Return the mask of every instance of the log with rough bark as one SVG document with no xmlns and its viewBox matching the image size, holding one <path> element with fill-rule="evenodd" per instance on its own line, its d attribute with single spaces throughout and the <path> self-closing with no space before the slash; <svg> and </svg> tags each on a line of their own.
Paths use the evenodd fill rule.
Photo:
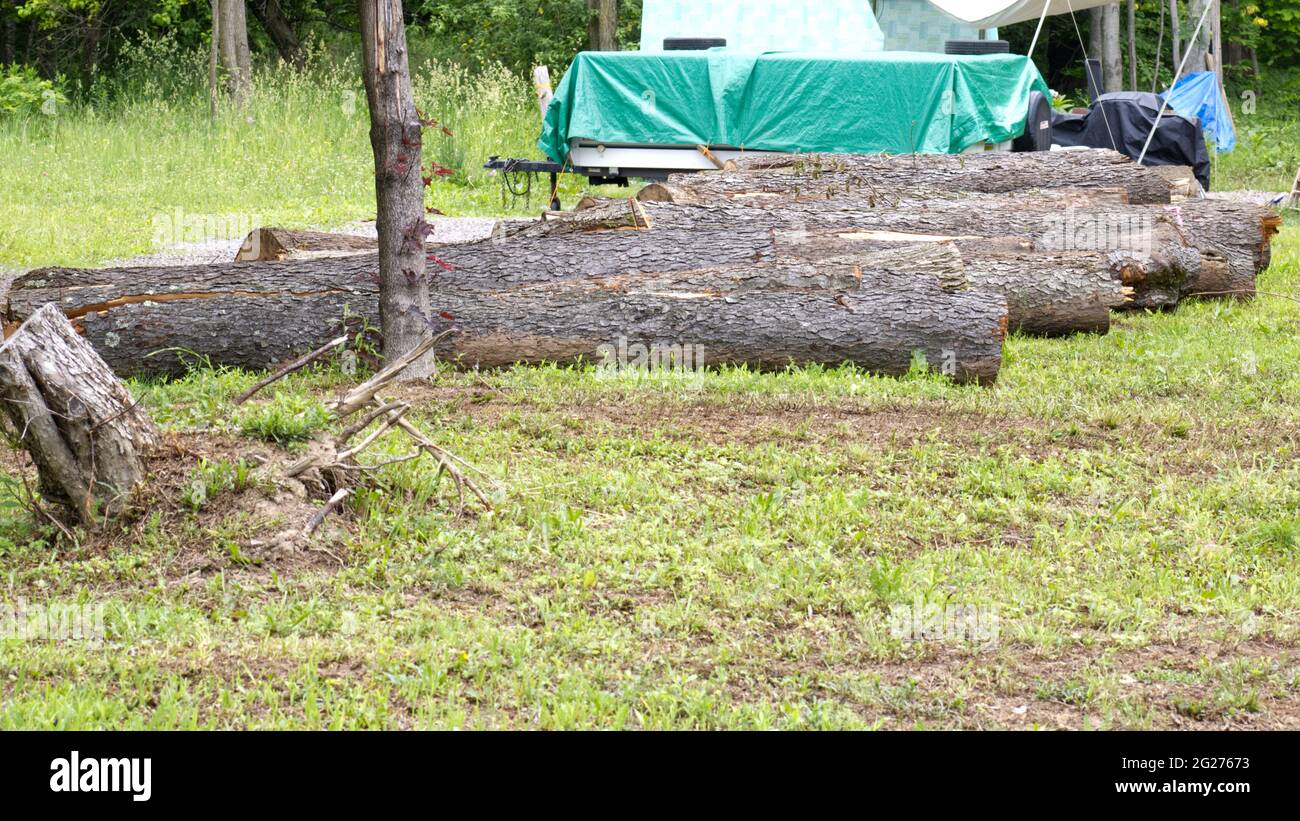
<svg viewBox="0 0 1300 821">
<path fill-rule="evenodd" d="M 1127 308 L 1172 308 L 1193 286 L 1200 274 L 1203 252 L 1188 245 L 1187 233 L 1176 228 L 1169 213 L 1160 208 L 1059 208 L 1055 196 L 1040 201 L 1025 197 L 1012 201 L 1001 197 L 972 195 L 971 200 L 936 201 L 925 208 L 863 208 L 839 201 L 815 201 L 788 204 L 779 209 L 757 208 L 739 204 L 689 205 L 644 204 L 648 217 L 658 230 L 713 221 L 799 234 L 831 230 L 860 234 L 885 233 L 928 234 L 954 240 L 968 261 L 974 262 L 990 240 L 1014 244 L 1028 251 L 1051 253 L 1066 252 L 1095 256 L 1100 269 L 1110 270 L 1125 286 L 1134 288 L 1134 297 Z M 1040 272 L 1051 272 L 1044 264 Z"/>
<path fill-rule="evenodd" d="M 922 234 L 892 231 L 817 230 L 813 223 L 801 228 L 797 220 L 784 228 L 771 219 L 739 221 L 737 230 L 719 230 L 715 224 L 700 228 L 653 226 L 639 204 L 617 199 L 587 213 L 558 215 L 548 222 L 530 224 L 538 235 L 526 230 L 497 242 L 483 242 L 440 248 L 437 253 L 454 268 L 436 280 L 445 287 L 506 287 L 523 283 L 560 279 L 580 271 L 586 276 L 663 271 L 680 271 L 743 260 L 815 259 L 848 251 L 863 252 L 923 241 L 957 241 L 965 258 L 964 268 L 974 287 L 1002 294 L 1009 300 L 1011 328 L 1032 334 L 1057 335 L 1084 331 L 1103 332 L 1109 327 L 1108 310 L 1128 306 L 1159 307 L 1177 301 L 1185 267 L 1197 264 L 1171 229 L 1161 229 L 1150 254 L 1060 250 L 1009 237 L 983 239 L 972 236 Z M 619 228 L 626 215 L 629 231 L 592 232 L 584 219 L 593 219 L 596 227 L 610 226 L 609 211 Z M 1069 192 L 1046 192 L 1047 203 L 1074 202 Z M 901 263 L 885 253 L 866 267 L 885 268 Z M 633 219 L 649 234 L 632 230 Z"/>
<path fill-rule="evenodd" d="M 1213 199 L 1186 200 L 1161 210 L 1169 224 L 1178 229 L 1187 242 L 1200 250 L 1204 261 L 1199 275 L 1187 284 L 1186 291 L 1189 295 L 1244 298 L 1254 295 L 1257 276 L 1267 270 L 1271 263 L 1271 243 L 1281 226 L 1281 217 L 1273 209 L 1254 204 Z"/>
<path fill-rule="evenodd" d="M 435 331 L 453 325 L 460 330 L 437 347 L 439 357 L 473 367 L 491 367 L 522 362 L 591 360 L 620 339 L 702 346 L 701 365 L 733 363 L 764 367 L 798 363 L 854 363 L 878 373 L 905 373 L 916 350 L 960 380 L 991 381 L 996 374 L 1008 318 L 1003 297 L 957 287 L 937 268 L 929 278 L 912 271 L 863 269 L 860 262 L 736 261 L 712 269 L 684 256 L 676 278 L 667 266 L 592 267 L 606 277 L 640 269 L 646 285 L 602 279 L 600 273 L 574 281 L 571 268 L 557 276 L 546 265 L 532 269 L 535 276 L 477 276 L 464 267 L 448 275 L 456 284 L 437 287 Z M 378 310 L 373 258 L 369 255 L 305 261 L 87 271 L 48 269 L 18 277 L 9 294 L 10 314 L 21 318 L 38 299 L 56 300 L 119 373 L 176 373 L 184 370 L 186 357 L 201 356 L 211 363 L 264 369 L 319 347 L 335 336 L 346 314 L 373 320 Z M 855 291 L 823 287 L 848 278 L 860 285 Z M 485 242 L 478 253 L 506 253 L 499 243 Z M 624 253 L 647 251 L 634 242 Z"/>
<path fill-rule="evenodd" d="M 1080 219 L 1112 222 L 1137 217 L 1179 225 L 1185 242 L 1201 251 L 1206 264 L 1185 282 L 1184 294 L 1251 296 L 1257 275 L 1269 266 L 1269 245 L 1281 222 L 1276 213 L 1262 206 L 1219 200 L 1187 200 L 1169 206 L 1169 185 L 1163 172 L 1143 168 L 1112 151 L 1098 151 L 1056 153 L 1063 178 L 1035 180 L 1036 186 L 1068 185 L 1072 174 L 1084 175 L 1077 187 L 1059 191 L 1010 188 L 1009 181 L 1036 167 L 1041 170 L 1058 161 L 1051 153 L 1011 155 L 1020 159 L 977 159 L 969 166 L 946 157 L 936 159 L 932 169 L 922 163 L 916 175 L 898 174 L 892 163 L 905 159 L 821 154 L 812 158 L 752 158 L 744 160 L 738 173 L 673 174 L 667 182 L 649 185 L 637 195 L 641 202 L 704 206 L 738 205 L 783 210 L 792 202 L 846 200 L 869 210 L 891 209 L 921 211 L 952 206 L 976 208 L 993 212 L 1050 210 L 1054 206 L 1080 212 Z M 965 186 L 984 193 L 1003 193 L 1014 196 L 992 199 L 962 192 Z M 624 214 L 621 205 L 604 208 L 610 221 L 619 222 Z M 599 208 L 578 218 L 578 224 L 595 224 Z M 1151 197 L 1158 177 L 1166 187 L 1164 199 Z M 1128 210 L 1125 200 L 1134 205 L 1152 203 L 1152 208 Z M 1138 299 L 1135 307 L 1157 307 L 1159 303 Z M 957 179 L 944 181 L 943 173 L 955 175 Z M 1121 185 L 1117 188 L 1098 184 L 1105 182 Z"/>
<path fill-rule="evenodd" d="M 346 257 L 227 265 L 81 270 L 43 269 L 20 275 L 9 292 L 8 320 L 19 320 L 46 301 L 57 301 L 120 374 L 180 374 L 200 356 L 213 364 L 255 368 L 275 367 L 359 325 L 375 323 L 377 259 L 365 254 Z M 448 295 L 471 290 L 498 291 L 581 276 L 664 275 L 696 271 L 696 284 L 720 266 L 807 262 L 838 255 L 857 254 L 868 282 L 873 272 L 927 273 L 940 270 L 907 249 L 942 237 L 882 232 L 826 234 L 750 228 L 723 231 L 665 227 L 647 231 L 613 231 L 471 243 L 439 249 L 453 270 L 437 270 L 435 292 Z M 964 262 L 954 249 L 952 258 L 977 289 L 1002 294 L 1013 307 L 1009 327 L 1036 334 L 1106 330 L 1108 308 L 1122 304 L 1129 294 L 1105 260 L 1095 255 L 1075 255 L 1068 265 L 1043 266 L 1044 259 L 1010 239 L 981 248 L 964 239 L 977 252 Z M 806 287 L 838 287 L 824 276 L 821 285 L 808 281 Z M 714 290 L 742 288 L 717 282 Z"/>
<path fill-rule="evenodd" d="M 784 202 L 779 208 L 731 199 L 698 206 L 645 202 L 630 211 L 628 201 L 613 200 L 581 212 L 548 215 L 547 219 L 524 225 L 500 225 L 498 235 L 502 241 L 516 242 L 524 238 L 562 237 L 575 244 L 580 236 L 609 231 L 636 234 L 640 229 L 653 239 L 669 231 L 725 232 L 730 225 L 746 231 L 770 231 L 776 236 L 802 237 L 811 233 L 892 234 L 920 235 L 955 241 L 971 269 L 978 269 L 980 256 L 991 246 L 1018 249 L 1027 272 L 1051 279 L 1052 269 L 1032 253 L 1057 254 L 1066 252 L 1077 261 L 1091 256 L 1097 271 L 1106 271 L 1133 291 L 1126 308 L 1166 308 L 1174 306 L 1199 275 L 1203 253 L 1188 244 L 1188 232 L 1178 229 L 1166 207 L 1074 207 L 1075 195 L 1069 191 L 1041 191 L 1015 198 L 974 193 L 959 201 L 932 201 L 924 207 L 872 207 L 846 199 Z M 1242 244 L 1253 254 L 1257 244 L 1244 240 Z"/>
<path fill-rule="evenodd" d="M 58 505 L 78 523 L 88 526 L 129 510 L 133 494 L 146 475 L 145 460 L 158 443 L 158 433 L 149 417 L 86 340 L 80 337 L 55 305 L 43 305 L 18 327 L 0 347 L 0 395 L 15 438 L 30 453 L 38 469 L 41 497 Z"/>
<path fill-rule="evenodd" d="M 1169 204 L 1169 185 L 1163 176 L 1112 150 L 1092 149 L 1084 151 L 1044 152 L 1018 154 L 993 152 L 970 155 L 906 155 L 792 154 L 745 157 L 738 161 L 736 172 L 672 175 L 668 186 L 684 187 L 698 194 L 719 195 L 799 188 L 810 194 L 845 186 L 887 195 L 893 190 L 932 190 L 953 192 L 1015 194 L 1035 188 L 1122 188 L 1132 204 Z"/>
</svg>

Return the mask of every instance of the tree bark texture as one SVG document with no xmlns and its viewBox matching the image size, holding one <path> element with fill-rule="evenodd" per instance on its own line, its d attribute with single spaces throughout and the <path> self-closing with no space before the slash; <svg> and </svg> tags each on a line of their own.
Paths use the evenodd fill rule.
<svg viewBox="0 0 1300 821">
<path fill-rule="evenodd" d="M 903 155 L 899 156 L 826 154 L 748 156 L 737 162 L 738 172 L 778 171 L 802 180 L 802 186 L 811 191 L 841 183 L 862 187 L 869 185 L 882 190 L 901 190 L 1015 194 L 1030 189 L 1057 189 L 1124 188 L 1132 204 L 1166 204 L 1170 202 L 1169 186 L 1161 176 L 1113 150 L 1092 149 L 1085 151 L 1018 153 L 989 152 L 975 155 Z M 734 181 L 744 191 L 767 181 L 761 174 L 748 181 L 745 173 L 733 175 L 709 172 L 693 175 L 672 175 L 669 185 L 724 185 L 716 180 Z"/>
<path fill-rule="evenodd" d="M 431 329 L 425 247 L 429 225 L 425 222 L 421 123 L 413 100 L 401 3 L 396 0 L 360 0 L 364 79 L 371 120 L 370 136 L 375 168 L 379 254 L 380 312 L 384 358 L 391 361 L 416 348 Z M 406 371 L 406 378 L 420 378 L 431 373 L 432 362 L 417 363 Z"/>
<path fill-rule="evenodd" d="M 435 277 L 435 283 L 447 289 L 514 287 L 521 284 L 577 278 L 576 271 L 587 277 L 679 271 L 745 262 L 784 261 L 814 262 L 848 253 L 866 255 L 862 264 L 867 269 L 915 271 L 913 261 L 926 245 L 948 249 L 974 288 L 1000 294 L 1008 300 L 1010 328 L 1031 334 L 1058 335 L 1080 332 L 1105 332 L 1109 326 L 1109 311 L 1132 303 L 1135 289 L 1124 284 L 1134 276 L 1109 255 L 1085 251 L 1036 251 L 1032 243 L 1011 237 L 990 239 L 883 231 L 754 229 L 742 227 L 731 231 L 661 227 L 648 232 L 595 232 L 440 247 L 436 253 L 454 269 Z M 345 253 L 334 249 L 363 238 L 262 228 L 261 247 L 288 245 L 295 249 L 288 257 L 272 255 L 266 258 L 310 259 Z"/>
<path fill-rule="evenodd" d="M 1102 7 L 1102 23 L 1103 47 L 1102 52 L 1104 81 L 1108 91 L 1121 91 L 1125 87 L 1120 32 L 1120 8 L 1118 2 Z"/>
<path fill-rule="evenodd" d="M 960 200 L 934 200 L 921 207 L 876 206 L 847 194 L 834 199 L 798 200 L 736 197 L 689 205 L 641 202 L 640 212 L 653 233 L 666 229 L 727 230 L 727 225 L 778 232 L 789 237 L 823 231 L 918 234 L 952 239 L 972 266 L 992 239 L 1002 246 L 1034 252 L 1069 252 L 1091 255 L 1097 270 L 1107 272 L 1134 291 L 1128 308 L 1169 308 L 1196 286 L 1204 253 L 1224 251 L 1203 237 L 1199 248 L 1187 239 L 1196 233 L 1178 227 L 1169 206 L 1073 207 L 1070 192 L 1046 192 L 1012 198 L 989 195 L 968 195 Z M 631 218 L 624 201 L 613 201 L 585 211 L 524 226 L 509 226 L 509 236 L 563 236 L 602 230 L 626 230 Z M 1236 261 L 1234 276 L 1253 281 L 1254 266 L 1246 263 L 1247 257 L 1257 253 L 1259 239 L 1229 236 L 1220 229 L 1215 239 L 1236 242 L 1236 252 L 1223 255 Z M 1194 211 L 1182 211 L 1195 221 Z"/>
<path fill-rule="evenodd" d="M 291 66 L 300 69 L 303 65 L 303 58 L 298 37 L 291 24 L 285 16 L 278 0 L 248 0 L 249 7 L 275 46 L 282 59 Z"/>
<path fill-rule="evenodd" d="M 744 259 L 706 267 L 693 255 L 681 255 L 676 267 L 604 265 L 577 279 L 553 262 L 504 277 L 466 267 L 447 275 L 456 287 L 439 287 L 435 306 L 441 318 L 460 330 L 435 349 L 440 357 L 478 368 L 524 362 L 589 360 L 621 339 L 702 346 L 705 366 L 725 362 L 765 367 L 795 363 L 854 364 L 881 373 L 905 373 L 916 350 L 960 380 L 990 381 L 995 377 L 1008 320 L 1003 296 L 971 289 L 964 275 L 951 272 L 952 259 L 924 247 L 845 255 L 812 263 L 802 259 Z M 150 356 L 160 349 L 183 347 L 213 363 L 261 369 L 290 359 L 335 337 L 349 314 L 373 320 L 379 308 L 374 254 L 298 261 L 83 271 L 56 268 L 32 272 L 16 280 L 10 294 L 10 314 L 21 317 L 40 299 L 56 301 L 119 373 L 176 373 L 184 370 L 186 355 L 173 352 Z M 458 261 L 463 266 L 474 253 L 501 254 L 500 244 L 487 241 Z M 599 237 L 565 237 L 565 244 Z"/>
<path fill-rule="evenodd" d="M 154 425 L 87 340 L 80 337 L 56 305 L 46 305 L 35 311 L 0 347 L 0 398 L 16 436 L 37 464 L 41 495 L 67 511 L 76 522 L 87 525 L 124 513 L 130 506 L 132 494 L 145 477 L 145 460 L 160 439 Z"/>
<path fill-rule="evenodd" d="M 248 41 L 246 13 L 244 0 L 218 0 L 218 14 L 214 22 L 214 28 L 219 28 L 219 62 L 225 73 L 225 89 L 236 105 L 241 105 L 246 99 L 251 88 L 251 54 Z"/>
<path fill-rule="evenodd" d="M 588 14 L 588 40 L 589 50 L 596 51 L 613 51 L 618 49 L 617 38 L 617 0 L 585 0 Z"/>
</svg>

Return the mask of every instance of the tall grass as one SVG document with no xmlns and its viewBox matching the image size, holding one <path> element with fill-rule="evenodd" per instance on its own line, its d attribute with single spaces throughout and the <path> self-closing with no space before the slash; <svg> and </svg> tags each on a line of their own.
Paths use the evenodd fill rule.
<svg viewBox="0 0 1300 821">
<path fill-rule="evenodd" d="M 1300 70 L 1275 70 L 1267 75 L 1258 89 L 1244 88 L 1229 92 L 1238 138 L 1237 150 L 1219 155 L 1212 154 L 1213 169 L 1212 186 L 1220 190 L 1243 188 L 1270 191 L 1289 191 L 1300 164 Z"/>
<path fill-rule="evenodd" d="M 87 265 L 157 250 L 156 220 L 172 221 L 174 215 L 236 215 L 265 224 L 327 227 L 374 216 L 373 170 L 366 101 L 356 58 L 332 58 L 315 49 L 301 73 L 270 66 L 257 71 L 251 96 L 243 108 L 223 106 L 214 120 L 209 117 L 205 54 L 178 50 L 169 40 L 151 40 L 131 50 L 114 82 L 77 90 L 74 101 L 51 114 L 0 120 L 0 267 Z M 496 66 L 473 74 L 452 65 L 427 61 L 412 68 L 417 105 L 453 130 L 453 137 L 426 131 L 424 156 L 458 172 L 434 183 L 428 202 L 449 215 L 475 215 L 535 211 L 545 203 L 540 193 L 530 204 L 503 205 L 497 180 L 480 168 L 489 155 L 540 157 L 535 145 L 540 123 L 528 81 Z M 569 198 L 581 190 L 580 179 L 566 179 L 564 192 Z"/>
</svg>

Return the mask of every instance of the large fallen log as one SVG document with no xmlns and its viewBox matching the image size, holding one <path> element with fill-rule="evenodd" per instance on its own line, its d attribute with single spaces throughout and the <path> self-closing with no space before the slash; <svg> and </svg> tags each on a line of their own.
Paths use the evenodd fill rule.
<svg viewBox="0 0 1300 821">
<path fill-rule="evenodd" d="M 1204 261 L 1199 274 L 1186 285 L 1187 295 L 1206 296 L 1249 297 L 1254 295 L 1257 276 L 1267 270 L 1271 263 L 1271 245 L 1282 224 L 1281 216 L 1270 208 L 1250 203 L 1205 199 L 1192 199 L 1161 209 L 1170 224 L 1176 227 L 1188 243 L 1201 251 Z"/>
<path fill-rule="evenodd" d="M 497 235 L 503 241 L 516 242 L 524 238 L 563 237 L 576 247 L 579 236 L 608 231 L 627 232 L 647 230 L 654 238 L 667 231 L 725 232 L 729 230 L 766 231 L 793 241 L 814 234 L 882 235 L 889 234 L 921 235 L 956 242 L 973 276 L 981 267 L 980 258 L 991 246 L 1018 251 L 1025 276 L 1052 277 L 1048 255 L 1068 254 L 1080 266 L 1089 258 L 1096 271 L 1105 271 L 1133 291 L 1125 306 L 1133 308 L 1172 308 L 1199 277 L 1203 252 L 1187 244 L 1187 232 L 1175 226 L 1172 215 L 1157 207 L 1072 207 L 1077 195 L 1069 191 L 1039 191 L 1017 198 L 976 194 L 959 201 L 933 201 L 921 207 L 874 207 L 848 199 L 783 202 L 779 207 L 727 199 L 700 206 L 614 200 L 581 212 L 554 213 L 527 225 L 501 225 Z M 1006 274 L 1010 260 L 998 260 L 994 265 Z M 1243 241 L 1253 254 L 1255 243 Z"/>
<path fill-rule="evenodd" d="M 454 325 L 459 330 L 436 348 L 440 357 L 471 367 L 492 367 L 521 362 L 599 360 L 623 340 L 642 345 L 698 346 L 697 366 L 729 363 L 771 368 L 792 363 L 855 364 L 880 374 L 906 373 L 916 352 L 957 380 L 988 382 L 996 377 L 1008 317 L 1003 297 L 970 289 L 950 275 L 863 269 L 859 260 L 844 258 L 811 265 L 800 261 L 749 262 L 708 271 L 692 266 L 679 278 L 664 270 L 644 282 L 540 277 L 529 283 L 514 277 L 504 289 L 450 286 L 434 288 L 435 331 Z M 44 269 L 18 277 L 9 293 L 10 316 L 21 319 L 39 300 L 56 301 L 119 374 L 179 373 L 196 358 L 213 364 L 262 369 L 326 345 L 350 316 L 377 321 L 377 296 L 373 258 L 365 255 L 303 261 L 99 270 Z M 477 278 L 459 269 L 456 283 L 485 286 L 492 276 Z M 828 283 L 858 282 L 857 289 L 839 290 L 811 278 L 828 277 Z M 744 267 L 761 287 L 743 287 Z"/>
<path fill-rule="evenodd" d="M 55 305 L 46 305 L 38 309 L 0 345 L 0 396 L 15 437 L 32 456 L 38 470 L 40 495 L 70 513 L 75 522 L 90 526 L 105 517 L 117 516 L 129 508 L 133 493 L 146 476 L 144 460 L 158 443 L 158 433 L 150 419 L 87 341 L 80 337 Z"/>
<path fill-rule="evenodd" d="M 949 240 L 943 236 L 884 233 L 846 233 L 760 229 L 717 230 L 682 227 L 657 227 L 649 231 L 562 231 L 561 235 L 518 236 L 505 242 L 480 242 L 437 248 L 438 257 L 451 266 L 450 272 L 437 271 L 437 288 L 503 288 L 575 277 L 606 277 L 623 274 L 691 272 L 742 262 L 817 260 L 854 252 L 867 270 L 929 270 L 915 264 L 904 249 L 911 244 Z M 1006 296 L 1009 306 L 1009 326 L 1024 333 L 1051 335 L 1107 330 L 1110 310 L 1127 304 L 1134 296 L 1121 262 L 1088 252 L 1039 252 L 1011 237 L 982 242 L 963 239 L 969 260 L 953 253 L 974 288 Z M 331 267 L 323 260 L 312 266 L 311 275 L 336 269 L 338 280 L 355 282 L 368 276 L 356 268 L 358 259 Z M 309 244 L 303 248 L 310 257 L 317 249 Z M 572 223 L 556 222 L 563 229 L 572 229 Z"/>
<path fill-rule="evenodd" d="M 739 159 L 736 172 L 728 171 L 673 175 L 667 185 L 709 196 L 801 189 L 806 196 L 845 187 L 887 196 L 893 191 L 927 189 L 952 192 L 1015 194 L 1035 188 L 1122 188 L 1132 204 L 1169 204 L 1171 187 L 1164 177 L 1111 150 L 1099 150 L 1010 154 L 994 152 L 970 155 L 905 155 L 901 156 L 824 154 L 754 156 Z"/>
<path fill-rule="evenodd" d="M 1271 237 L 1277 232 L 1281 219 L 1270 208 L 1221 200 L 1187 200 L 1168 206 L 1169 198 L 1152 198 L 1148 193 L 1164 176 L 1108 151 L 1011 155 L 1021 159 L 973 158 L 965 163 L 946 157 L 919 163 L 915 175 L 900 171 L 897 162 L 912 159 L 846 155 L 815 155 L 811 157 L 748 158 L 740 163 L 741 171 L 671 175 L 667 182 L 648 185 L 638 195 L 639 202 L 718 206 L 729 204 L 784 211 L 791 202 L 848 201 L 865 210 L 894 209 L 909 211 L 948 207 L 974 207 L 997 214 L 1029 204 L 1029 211 L 1055 206 L 1068 209 L 1059 219 L 1072 219 L 1076 227 L 1116 225 L 1128 220 L 1162 221 L 1178 225 L 1186 243 L 1202 251 L 1205 266 L 1185 283 L 1185 294 L 1248 296 L 1254 293 L 1255 278 L 1269 266 Z M 1015 189 L 1009 183 L 1055 164 L 1064 175 L 1050 180 L 1031 178 L 1034 187 L 1063 186 L 1063 191 Z M 972 196 L 968 191 L 1015 194 L 1007 199 Z M 1128 204 L 1159 203 L 1159 208 L 1128 210 Z M 621 206 L 608 209 L 616 222 L 622 216 Z M 597 215 L 588 213 L 583 221 L 591 224 Z M 1064 187 L 1077 178 L 1079 187 Z M 1154 307 L 1138 299 L 1138 307 Z M 1119 188 L 1097 185 L 1108 181 Z"/>
</svg>

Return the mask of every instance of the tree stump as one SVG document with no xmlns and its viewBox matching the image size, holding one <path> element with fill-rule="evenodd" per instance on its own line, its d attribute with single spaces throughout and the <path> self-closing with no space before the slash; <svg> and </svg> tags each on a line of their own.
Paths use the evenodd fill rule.
<svg viewBox="0 0 1300 821">
<path fill-rule="evenodd" d="M 74 520 L 86 526 L 121 514 L 129 508 L 131 496 L 146 476 L 145 458 L 157 445 L 160 437 L 152 421 L 88 342 L 81 338 L 60 309 L 51 302 L 35 312 L 0 347 L 0 401 L 15 430 L 14 435 L 36 462 L 41 496 L 68 511 Z"/>
</svg>

